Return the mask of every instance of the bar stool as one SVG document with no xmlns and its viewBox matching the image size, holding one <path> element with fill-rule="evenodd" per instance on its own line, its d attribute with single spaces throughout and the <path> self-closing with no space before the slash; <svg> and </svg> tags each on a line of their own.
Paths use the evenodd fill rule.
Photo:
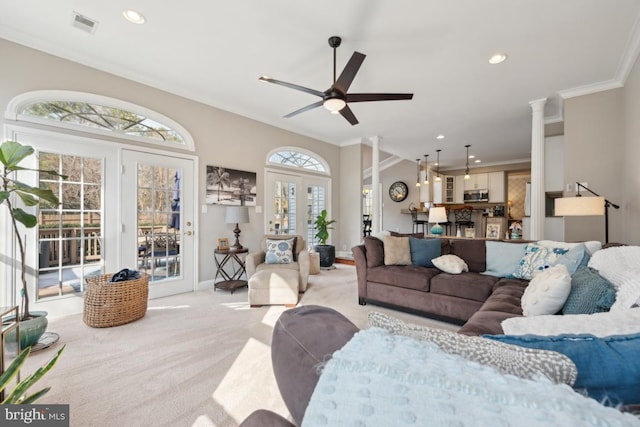
<svg viewBox="0 0 640 427">
<path fill-rule="evenodd" d="M 410 210 L 412 219 L 413 227 L 413 233 L 417 233 L 418 231 L 419 226 L 422 226 L 422 233 L 425 233 L 425 227 L 428 223 L 428 221 L 426 220 L 420 220 L 416 217 L 418 213 L 416 208 L 411 208 Z"/>
<path fill-rule="evenodd" d="M 454 210 L 455 222 L 456 228 L 461 227 L 474 227 L 474 222 L 472 219 L 473 207 L 469 206 L 463 206 Z"/>
<path fill-rule="evenodd" d="M 363 238 L 371 235 L 371 231 L 372 223 L 371 216 L 367 214 L 363 215 Z"/>
</svg>

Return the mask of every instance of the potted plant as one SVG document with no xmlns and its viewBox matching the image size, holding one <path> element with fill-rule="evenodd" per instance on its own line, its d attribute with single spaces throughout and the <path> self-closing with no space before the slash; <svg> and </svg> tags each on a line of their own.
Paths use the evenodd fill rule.
<svg viewBox="0 0 640 427">
<path fill-rule="evenodd" d="M 31 404 L 48 392 L 51 387 L 47 387 L 27 396 L 27 390 L 44 376 L 56 363 L 65 347 L 64 345 L 43 367 L 38 368 L 35 372 L 18 382 L 11 392 L 0 402 L 2 405 L 13 404 Z M 7 370 L 0 375 L 0 393 L 4 392 L 10 383 L 19 373 L 21 368 L 26 361 L 31 351 L 31 347 L 27 347 L 12 361 Z"/>
<path fill-rule="evenodd" d="M 327 245 L 326 243 L 329 237 L 328 230 L 334 228 L 329 226 L 337 221 L 333 220 L 327 220 L 327 211 L 323 209 L 320 215 L 317 216 L 314 222 L 314 228 L 316 232 L 315 236 L 320 243 L 314 247 L 315 251 L 319 254 L 320 262 L 320 267 L 329 268 L 335 263 L 335 247 L 332 245 Z"/>
<path fill-rule="evenodd" d="M 7 206 L 14 236 L 20 256 L 21 299 L 20 310 L 20 344 L 21 348 L 29 347 L 38 342 L 39 338 L 45 331 L 48 323 L 46 317 L 47 313 L 43 311 L 33 312 L 29 311 L 29 296 L 26 275 L 27 268 L 26 257 L 25 237 L 21 233 L 20 227 L 32 228 L 36 226 L 38 222 L 36 216 L 26 212 L 22 209 L 14 205 L 12 198 L 14 194 L 21 199 L 25 206 L 37 206 L 42 200 L 56 206 L 60 203 L 57 197 L 50 189 L 30 186 L 18 180 L 15 174 L 19 171 L 37 171 L 48 176 L 65 177 L 54 171 L 48 171 L 23 167 L 19 165 L 23 160 L 34 153 L 34 149 L 14 141 L 5 141 L 0 146 L 0 162 L 2 166 L 0 173 L 1 184 L 0 193 L 0 203 Z"/>
</svg>

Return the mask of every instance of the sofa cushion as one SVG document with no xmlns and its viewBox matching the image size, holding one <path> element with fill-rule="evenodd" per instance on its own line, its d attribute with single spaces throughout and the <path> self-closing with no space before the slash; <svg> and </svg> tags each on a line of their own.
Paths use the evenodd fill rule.
<svg viewBox="0 0 640 427">
<path fill-rule="evenodd" d="M 549 248 L 532 243 L 528 243 L 525 249 L 525 254 L 520 261 L 518 268 L 513 275 L 514 277 L 529 280 L 533 278 L 534 272 L 543 270 L 551 266 L 555 265 L 559 257 L 569 251 L 565 248 Z"/>
<path fill-rule="evenodd" d="M 386 236 L 383 238 L 384 246 L 384 265 L 411 265 L 411 254 L 410 250 L 409 237 L 402 237 Z"/>
<path fill-rule="evenodd" d="M 330 359 L 331 354 L 343 346 L 359 330 L 354 324 L 341 314 L 331 308 L 314 305 L 308 305 L 294 308 L 283 312 L 278 319 L 274 328 L 271 347 L 272 364 L 276 380 L 282 397 L 290 413 L 297 425 L 301 425 L 302 419 L 314 389 L 319 378 L 318 366 Z"/>
<path fill-rule="evenodd" d="M 443 255 L 439 257 L 432 259 L 432 262 L 435 267 L 447 273 L 454 274 L 458 274 L 469 271 L 467 264 L 459 257 L 455 255 Z"/>
<path fill-rule="evenodd" d="M 409 237 L 411 256 L 411 260 L 412 264 L 427 267 L 434 267 L 432 259 L 439 257 L 441 254 L 441 243 L 440 239 L 426 239 L 411 237 Z"/>
<path fill-rule="evenodd" d="M 577 376 L 576 367 L 568 357 L 559 353 L 548 351 L 534 351 L 513 345 L 496 346 L 494 341 L 478 337 L 471 337 L 458 334 L 454 332 L 407 323 L 399 319 L 377 312 L 370 312 L 368 316 L 370 326 L 382 328 L 395 335 L 407 336 L 422 341 L 434 342 L 440 349 L 448 353 L 460 355 L 466 359 L 494 368 L 504 374 L 508 374 L 530 379 L 536 379 L 544 377 L 556 383 L 574 384 Z"/>
<path fill-rule="evenodd" d="M 486 241 L 486 270 L 482 273 L 498 277 L 506 277 L 510 276 L 518 269 L 519 263 L 525 253 L 526 243 L 516 243 L 493 241 Z"/>
<path fill-rule="evenodd" d="M 438 269 L 411 265 L 406 266 L 381 266 L 368 269 L 367 274 L 367 280 L 370 282 L 381 283 L 387 285 L 424 291 L 429 291 L 431 279 L 441 273 Z"/>
<path fill-rule="evenodd" d="M 482 302 L 486 300 L 490 295 L 497 278 L 476 273 L 454 274 L 443 273 L 431 278 L 430 292 L 438 294 L 451 296 L 473 300 Z"/>
<path fill-rule="evenodd" d="M 607 280 L 599 275 L 597 271 L 587 267 L 577 270 L 571 277 L 571 290 L 562 310 L 563 315 L 574 314 L 589 314 L 609 311 L 612 305 L 615 301 L 615 287 Z"/>
<path fill-rule="evenodd" d="M 364 243 L 366 251 L 366 259 L 368 268 L 384 265 L 384 244 L 382 240 L 378 238 L 369 236 L 364 238 Z"/>
<path fill-rule="evenodd" d="M 558 313 L 562 308 L 566 301 L 571 289 L 571 278 L 565 265 L 558 264 L 536 274 L 530 282 L 523 295 L 521 301 L 524 316 L 532 316 Z"/>
<path fill-rule="evenodd" d="M 518 345 L 529 348 L 543 349 L 563 353 L 573 360 L 578 370 L 578 376 L 574 388 L 603 403 L 614 406 L 620 404 L 640 404 L 640 366 L 637 362 L 637 356 L 640 352 L 640 334 L 609 336 L 601 339 L 589 334 L 575 335 L 544 336 L 528 335 L 518 336 L 498 335 L 486 336 L 501 342 Z"/>
<path fill-rule="evenodd" d="M 486 249 L 484 240 L 464 239 L 450 239 L 451 250 L 450 253 L 459 257 L 464 260 L 471 272 L 484 272 L 486 269 Z"/>
</svg>

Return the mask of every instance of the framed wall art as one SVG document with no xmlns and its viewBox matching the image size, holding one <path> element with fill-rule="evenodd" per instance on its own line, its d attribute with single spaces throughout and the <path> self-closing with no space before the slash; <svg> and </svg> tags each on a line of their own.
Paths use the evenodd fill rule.
<svg viewBox="0 0 640 427">
<path fill-rule="evenodd" d="M 257 193 L 256 184 L 258 175 L 254 172 L 243 171 L 216 166 L 206 165 L 206 204 L 250 206 L 255 206 Z"/>
</svg>

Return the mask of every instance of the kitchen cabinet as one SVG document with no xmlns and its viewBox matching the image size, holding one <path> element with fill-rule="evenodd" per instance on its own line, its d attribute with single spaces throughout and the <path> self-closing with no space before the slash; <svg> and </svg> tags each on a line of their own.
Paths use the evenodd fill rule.
<svg viewBox="0 0 640 427">
<path fill-rule="evenodd" d="M 471 174 L 469 179 L 464 181 L 464 190 L 488 189 L 488 173 L 481 173 L 479 174 Z"/>
<path fill-rule="evenodd" d="M 504 172 L 493 172 L 488 174 L 488 182 L 489 198 L 489 202 L 496 203 L 505 203 L 505 176 Z"/>
<path fill-rule="evenodd" d="M 455 194 L 455 176 L 443 176 L 444 186 L 444 203 L 453 203 L 455 199 L 454 200 Z"/>
<path fill-rule="evenodd" d="M 454 203 L 464 203 L 464 177 L 463 175 L 459 175 L 455 177 L 454 199 Z"/>
<path fill-rule="evenodd" d="M 445 183 L 444 177 L 441 176 L 441 181 L 437 181 L 435 177 L 436 176 L 432 176 L 433 188 L 433 203 L 443 203 L 443 189 L 444 181 Z"/>
</svg>

